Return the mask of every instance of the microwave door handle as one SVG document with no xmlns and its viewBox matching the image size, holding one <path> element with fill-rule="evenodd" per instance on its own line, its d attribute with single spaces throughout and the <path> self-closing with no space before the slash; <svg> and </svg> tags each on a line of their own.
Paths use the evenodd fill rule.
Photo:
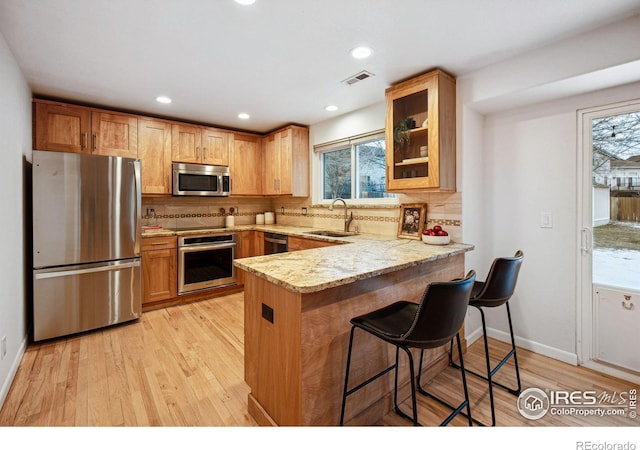
<svg viewBox="0 0 640 450">
<path fill-rule="evenodd" d="M 218 193 L 221 194 L 223 193 L 223 177 L 222 175 L 218 175 Z"/>
</svg>

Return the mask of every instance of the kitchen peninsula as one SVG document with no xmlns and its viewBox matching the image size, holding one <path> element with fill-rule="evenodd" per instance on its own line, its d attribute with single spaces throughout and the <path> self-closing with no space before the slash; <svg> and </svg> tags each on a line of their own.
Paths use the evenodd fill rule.
<svg viewBox="0 0 640 450">
<path fill-rule="evenodd" d="M 343 245 L 235 260 L 235 266 L 245 271 L 245 380 L 251 389 L 248 401 L 249 412 L 260 424 L 288 426 L 338 425 L 351 318 L 400 300 L 419 301 L 428 282 L 449 280 L 464 275 L 464 253 L 473 249 L 472 245 L 453 243 L 443 246 L 426 245 L 420 241 L 367 235 L 355 235 L 339 239 Z M 351 397 L 347 404 L 345 420 L 347 424 L 373 424 L 391 410 L 393 378 L 387 375 Z M 377 371 L 393 363 L 396 354 L 393 348 L 362 333 L 356 333 L 351 373 L 353 386 Z M 427 378 L 442 370 L 448 362 L 445 347 L 425 352 L 425 371 Z M 399 400 L 408 397 L 408 371 L 401 357 Z"/>
</svg>

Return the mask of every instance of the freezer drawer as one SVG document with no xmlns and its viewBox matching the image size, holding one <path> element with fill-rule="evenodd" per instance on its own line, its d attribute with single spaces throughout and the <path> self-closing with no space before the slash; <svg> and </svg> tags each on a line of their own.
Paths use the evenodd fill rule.
<svg viewBox="0 0 640 450">
<path fill-rule="evenodd" d="M 139 318 L 141 314 L 141 267 L 139 258 L 121 261 L 34 270 L 34 340 L 37 341 L 94 329 Z"/>
</svg>

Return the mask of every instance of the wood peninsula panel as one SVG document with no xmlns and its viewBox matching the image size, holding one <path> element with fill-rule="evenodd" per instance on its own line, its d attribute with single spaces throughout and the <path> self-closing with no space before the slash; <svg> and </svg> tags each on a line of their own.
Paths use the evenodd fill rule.
<svg viewBox="0 0 640 450">
<path fill-rule="evenodd" d="M 453 279 L 464 275 L 464 255 L 460 254 L 318 292 L 306 294 L 294 293 L 247 272 L 245 282 L 245 380 L 252 390 L 249 403 L 257 403 L 251 410 L 262 411 L 261 424 L 272 422 L 282 425 L 338 425 L 339 419 L 351 318 L 401 300 L 419 301 L 428 283 Z M 393 375 L 389 374 L 348 398 L 345 423 L 358 424 L 374 424 L 391 410 Z M 396 353 L 393 347 L 361 332 L 356 331 L 352 360 L 351 387 L 394 362 Z M 429 377 L 443 369 L 448 345 L 425 353 L 425 375 Z M 400 401 L 409 396 L 406 358 L 401 358 L 400 371 Z M 274 323 L 270 323 L 262 317 L 262 303 L 273 309 Z"/>
<path fill-rule="evenodd" d="M 286 290 L 248 272 L 245 277 L 245 296 L 252 300 L 245 302 L 245 380 L 252 389 L 251 394 L 271 418 L 281 426 L 301 425 L 301 391 L 300 338 L 301 332 L 300 295 Z M 263 308 L 272 309 L 271 321 L 263 317 Z"/>
</svg>

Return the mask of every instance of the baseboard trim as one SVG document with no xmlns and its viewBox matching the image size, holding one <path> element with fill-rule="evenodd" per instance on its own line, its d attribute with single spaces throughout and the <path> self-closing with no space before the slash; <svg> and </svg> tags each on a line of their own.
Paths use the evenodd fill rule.
<svg viewBox="0 0 640 450">
<path fill-rule="evenodd" d="M 577 354 L 568 352 L 536 342 L 531 340 L 516 336 L 515 339 L 517 346 L 534 352 L 572 365 L 577 366 L 578 362 Z M 510 343 L 510 336 L 508 333 L 492 328 L 487 328 L 488 336 L 495 339 L 503 342 Z M 466 336 L 469 346 L 478 339 L 482 338 L 482 327 L 478 327 L 467 335 Z"/>
<path fill-rule="evenodd" d="M 552 358 L 574 366 L 578 366 L 578 359 L 577 354 L 558 349 L 535 341 L 516 336 L 515 338 L 516 346 L 529 350 L 538 354 Z M 503 342 L 510 343 L 510 335 L 503 331 L 491 328 L 487 328 L 487 332 L 488 336 Z"/>
<path fill-rule="evenodd" d="M 26 351 L 28 340 L 28 335 L 25 335 L 13 361 L 8 375 L 4 382 L 0 391 L 0 408 L 1 410 L 7 397 L 12 384 L 23 357 Z"/>
</svg>

